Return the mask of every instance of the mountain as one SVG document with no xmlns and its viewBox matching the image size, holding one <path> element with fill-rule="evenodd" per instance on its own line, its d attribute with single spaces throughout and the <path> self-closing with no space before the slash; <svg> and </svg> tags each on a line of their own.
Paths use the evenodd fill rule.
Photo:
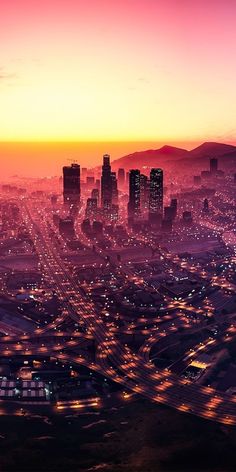
<svg viewBox="0 0 236 472">
<path fill-rule="evenodd" d="M 189 154 L 187 150 L 171 146 L 165 145 L 159 149 L 153 150 L 153 149 L 142 151 L 136 152 L 122 157 L 113 161 L 112 162 L 112 168 L 115 170 L 122 167 L 127 169 L 134 168 L 141 168 L 146 166 L 151 167 L 149 166 L 157 167 L 168 161 L 174 161 L 183 158 Z"/>
<path fill-rule="evenodd" d="M 162 167 L 164 168 L 169 165 L 173 166 L 178 162 L 179 165 L 189 165 L 191 163 L 194 167 L 199 166 L 207 165 L 207 161 L 212 157 L 219 158 L 220 161 L 227 163 L 231 162 L 236 163 L 236 146 L 221 143 L 211 142 L 206 142 L 189 151 L 179 148 L 167 145 L 155 150 L 148 150 L 136 152 L 122 157 L 113 161 L 112 162 L 112 169 L 116 170 L 121 167 L 125 168 L 127 170 L 133 168 L 141 168 L 146 166 L 151 167 Z M 204 164 L 205 160 L 206 164 Z"/>
<path fill-rule="evenodd" d="M 209 159 L 213 157 L 217 158 L 219 162 L 219 167 L 235 166 L 236 164 L 236 146 L 221 143 L 211 142 L 206 142 L 188 152 L 188 155 L 178 160 L 178 164 L 181 166 L 189 165 L 190 161 L 192 168 L 198 169 L 209 168 Z M 176 160 L 172 160 L 168 164 L 174 165 Z"/>
<path fill-rule="evenodd" d="M 190 158 L 193 157 L 201 158 L 208 157 L 219 157 L 232 152 L 236 151 L 236 146 L 221 143 L 211 142 L 205 142 L 199 146 L 190 151 L 189 151 L 188 155 Z"/>
</svg>

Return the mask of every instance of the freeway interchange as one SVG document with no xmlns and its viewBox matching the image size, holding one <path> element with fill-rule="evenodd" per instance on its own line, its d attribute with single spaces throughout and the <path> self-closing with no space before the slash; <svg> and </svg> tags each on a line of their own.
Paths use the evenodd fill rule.
<svg viewBox="0 0 236 472">
<path fill-rule="evenodd" d="M 139 394 L 154 402 L 165 404 L 178 410 L 221 423 L 229 425 L 236 425 L 236 400 L 232 395 L 215 390 L 214 388 L 188 382 L 174 373 L 169 369 L 157 369 L 150 358 L 151 347 L 156 345 L 157 352 L 174 342 L 180 328 L 185 329 L 190 332 L 200 331 L 202 328 L 189 321 L 183 316 L 176 319 L 170 315 L 156 320 L 157 325 L 155 329 L 148 330 L 145 341 L 138 351 L 134 351 L 119 339 L 118 332 L 105 324 L 103 318 L 94 305 L 74 279 L 70 263 L 64 261 L 59 254 L 50 235 L 47 221 L 38 210 L 35 210 L 30 202 L 22 200 L 21 214 L 25 224 L 31 235 L 37 253 L 44 278 L 48 281 L 58 295 L 63 305 L 63 312 L 49 324 L 42 328 L 37 329 L 33 334 L 18 337 L 17 342 L 15 336 L 8 336 L 2 337 L 0 349 L 1 356 L 28 355 L 48 355 L 64 362 L 86 366 L 120 384 L 126 389 Z M 213 345 L 226 343 L 232 340 L 236 333 L 236 324 L 234 325 L 234 315 L 229 318 L 231 324 L 223 328 L 220 339 L 210 338 L 195 346 L 185 354 L 184 359 L 193 359 L 200 352 L 207 352 Z M 83 340 L 93 340 L 95 348 L 95 359 L 77 353 L 76 349 Z M 58 333 L 57 326 L 63 326 L 64 321 L 69 318 L 82 326 L 82 332 L 74 332 L 69 336 L 62 331 Z M 182 301 L 174 305 L 187 312 L 188 308 Z M 130 269 L 125 275 L 132 276 Z M 59 342 L 63 337 L 63 343 Z"/>
</svg>

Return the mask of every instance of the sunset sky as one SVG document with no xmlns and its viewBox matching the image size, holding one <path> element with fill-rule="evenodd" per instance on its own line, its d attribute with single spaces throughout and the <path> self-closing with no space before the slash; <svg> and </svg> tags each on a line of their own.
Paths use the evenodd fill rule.
<svg viewBox="0 0 236 472">
<path fill-rule="evenodd" d="M 0 141 L 149 141 L 153 143 L 188 143 L 209 140 L 235 142 L 236 102 L 236 27 L 236 0 L 18 0 L 0 0 L 0 30 L 1 52 L 0 75 Z"/>
</svg>

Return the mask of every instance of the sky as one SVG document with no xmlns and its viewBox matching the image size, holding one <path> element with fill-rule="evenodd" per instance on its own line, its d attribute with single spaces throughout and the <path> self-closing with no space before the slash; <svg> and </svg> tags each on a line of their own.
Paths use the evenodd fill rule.
<svg viewBox="0 0 236 472">
<path fill-rule="evenodd" d="M 236 60 L 236 0 L 21 0 L 0 0 L 0 142 L 38 141 L 115 142 L 148 142 L 160 144 L 184 144 L 189 148 L 190 144 L 208 140 L 236 142 L 235 120 L 236 116 Z"/>
</svg>

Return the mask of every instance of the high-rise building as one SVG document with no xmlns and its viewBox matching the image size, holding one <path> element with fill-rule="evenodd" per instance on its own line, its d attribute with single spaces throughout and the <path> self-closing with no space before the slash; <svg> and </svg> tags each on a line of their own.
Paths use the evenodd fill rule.
<svg viewBox="0 0 236 472">
<path fill-rule="evenodd" d="M 96 179 L 95 182 L 95 187 L 100 190 L 100 179 Z"/>
<path fill-rule="evenodd" d="M 141 174 L 140 177 L 140 207 L 142 212 L 148 209 L 149 191 L 149 184 L 147 176 L 143 174 Z"/>
<path fill-rule="evenodd" d="M 165 220 L 169 220 L 173 221 L 175 216 L 175 208 L 170 205 L 171 206 L 165 206 L 164 209 L 164 218 Z"/>
<path fill-rule="evenodd" d="M 112 203 L 116 205 L 118 204 L 118 188 L 117 183 L 116 174 L 115 172 L 111 172 L 112 184 Z"/>
<path fill-rule="evenodd" d="M 70 205 L 75 205 L 80 203 L 80 166 L 74 163 L 70 166 L 64 166 L 63 169 L 63 191 L 64 203 L 66 203 Z"/>
<path fill-rule="evenodd" d="M 103 157 L 102 175 L 101 178 L 101 203 L 103 208 L 110 208 L 112 203 L 112 179 L 110 161 L 110 156 L 106 153 Z"/>
<path fill-rule="evenodd" d="M 152 168 L 150 174 L 150 183 L 149 206 L 149 219 L 150 223 L 155 224 L 159 224 L 162 218 L 163 212 L 163 173 L 162 169 L 158 168 Z"/>
<path fill-rule="evenodd" d="M 125 172 L 124 168 L 119 168 L 118 171 L 118 184 L 119 188 L 122 188 L 124 186 L 125 182 Z"/>
<path fill-rule="evenodd" d="M 128 217 L 130 218 L 134 218 L 139 217 L 140 213 L 140 171 L 137 169 L 133 170 L 130 170 L 129 175 L 129 192 L 128 213 Z"/>
<path fill-rule="evenodd" d="M 211 174 L 213 174 L 217 172 L 218 168 L 218 160 L 215 158 L 211 158 L 210 161 L 210 170 Z"/>
<path fill-rule="evenodd" d="M 177 215 L 177 210 L 178 202 L 176 198 L 172 198 L 174 199 L 171 199 L 171 203 L 170 205 L 173 210 L 173 213 L 174 219 Z"/>
</svg>

